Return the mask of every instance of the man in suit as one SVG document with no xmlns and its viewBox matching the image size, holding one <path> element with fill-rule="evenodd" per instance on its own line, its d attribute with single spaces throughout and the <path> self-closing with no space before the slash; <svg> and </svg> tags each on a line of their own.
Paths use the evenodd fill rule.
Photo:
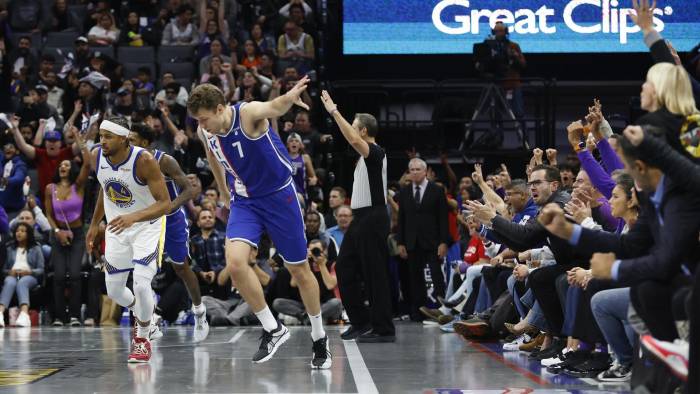
<svg viewBox="0 0 700 394">
<path fill-rule="evenodd" d="M 441 267 L 441 263 L 447 252 L 448 246 L 452 241 L 448 229 L 448 212 L 446 196 L 444 189 L 434 183 L 427 180 L 427 164 L 422 159 L 414 158 L 409 162 L 410 184 L 401 189 L 399 201 L 399 230 L 397 240 L 401 257 L 408 260 L 410 280 L 410 287 L 411 319 L 415 321 L 421 321 L 420 308 L 426 305 L 427 298 L 424 274 L 424 268 L 427 262 L 430 270 L 436 297 L 445 295 L 445 283 Z"/>
</svg>

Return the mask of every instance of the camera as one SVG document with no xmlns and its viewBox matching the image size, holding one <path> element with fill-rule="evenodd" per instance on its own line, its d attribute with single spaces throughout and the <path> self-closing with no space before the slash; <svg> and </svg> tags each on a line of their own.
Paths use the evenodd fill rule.
<svg viewBox="0 0 700 394">
<path fill-rule="evenodd" d="M 322 250 L 320 248 L 316 247 L 312 249 L 311 250 L 311 254 L 315 257 L 320 257 L 322 253 Z"/>
</svg>

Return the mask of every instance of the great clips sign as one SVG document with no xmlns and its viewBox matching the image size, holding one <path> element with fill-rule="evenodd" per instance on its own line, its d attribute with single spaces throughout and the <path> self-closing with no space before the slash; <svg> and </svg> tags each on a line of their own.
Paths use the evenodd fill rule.
<svg viewBox="0 0 700 394">
<path fill-rule="evenodd" d="M 484 41 L 496 21 L 502 21 L 510 28 L 511 38 L 519 43 L 525 52 L 536 53 L 601 52 L 639 52 L 647 50 L 642 41 L 642 34 L 629 17 L 634 11 L 630 0 L 513 1 L 495 0 L 344 0 L 344 53 L 349 54 L 395 54 L 470 53 L 473 43 Z M 659 0 L 654 11 L 654 26 L 679 49 L 691 49 L 700 39 L 700 0 L 670 1 Z"/>
</svg>

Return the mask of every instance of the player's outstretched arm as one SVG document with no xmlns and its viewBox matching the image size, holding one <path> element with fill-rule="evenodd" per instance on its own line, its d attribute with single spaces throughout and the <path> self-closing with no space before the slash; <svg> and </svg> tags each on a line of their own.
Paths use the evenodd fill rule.
<svg viewBox="0 0 700 394">
<path fill-rule="evenodd" d="M 285 94 L 278 97 L 273 100 L 266 102 L 250 102 L 241 108 L 241 113 L 246 121 L 256 122 L 264 119 L 281 117 L 288 112 L 293 105 L 297 105 L 307 110 L 309 109 L 308 105 L 304 103 L 301 97 L 302 93 L 306 90 L 309 80 L 308 76 L 305 76 L 297 82 L 296 85 Z"/>
<path fill-rule="evenodd" d="M 179 188 L 180 188 L 181 192 L 175 200 L 171 201 L 170 208 L 168 212 L 172 212 L 180 207 L 194 197 L 194 192 L 184 173 L 177 162 L 172 156 L 165 154 L 160 161 L 160 166 L 163 173 L 172 178 Z"/>
</svg>

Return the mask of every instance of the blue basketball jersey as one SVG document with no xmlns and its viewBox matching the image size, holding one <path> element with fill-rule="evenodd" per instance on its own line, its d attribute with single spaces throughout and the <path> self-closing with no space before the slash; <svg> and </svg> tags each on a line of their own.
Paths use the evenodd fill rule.
<svg viewBox="0 0 700 394">
<path fill-rule="evenodd" d="M 226 171 L 234 179 L 232 190 L 235 194 L 245 197 L 258 197 L 268 195 L 284 188 L 292 182 L 292 169 L 291 160 L 285 147 L 278 135 L 269 126 L 265 133 L 258 138 L 252 139 L 245 135 L 240 117 L 240 109 L 247 103 L 239 103 L 232 106 L 232 125 L 228 132 L 222 135 L 209 133 L 203 130 L 208 147 Z"/>
</svg>

